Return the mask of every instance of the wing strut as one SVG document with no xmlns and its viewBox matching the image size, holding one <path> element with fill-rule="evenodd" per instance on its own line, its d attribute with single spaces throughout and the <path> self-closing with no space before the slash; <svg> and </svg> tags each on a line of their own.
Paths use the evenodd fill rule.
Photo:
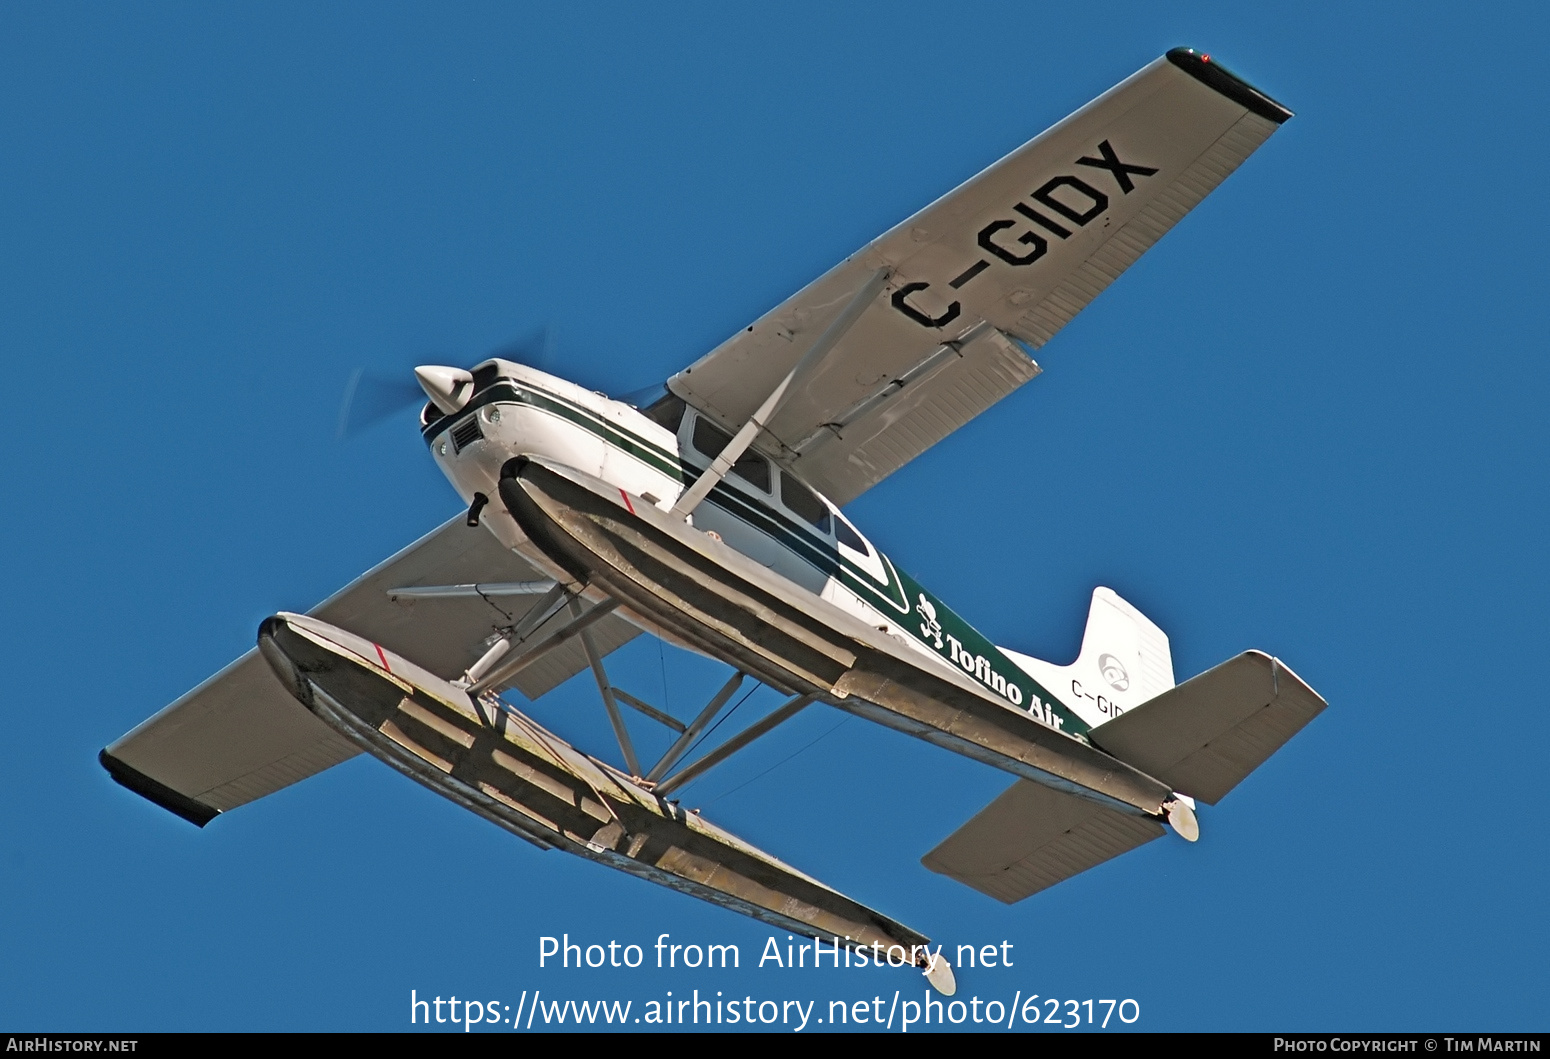
<svg viewBox="0 0 1550 1059">
<path fill-rule="evenodd" d="M 669 513 L 685 520 L 713 488 L 730 470 L 777 411 L 793 384 L 818 366 L 856 322 L 882 289 L 890 274 L 889 268 L 877 270 L 854 296 L 844 309 L 765 400 L 696 482 L 681 495 Z"/>
</svg>

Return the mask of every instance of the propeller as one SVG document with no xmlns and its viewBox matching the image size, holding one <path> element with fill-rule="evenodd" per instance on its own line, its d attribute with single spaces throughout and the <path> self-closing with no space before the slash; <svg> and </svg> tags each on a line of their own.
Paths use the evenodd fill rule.
<svg viewBox="0 0 1550 1059">
<path fill-rule="evenodd" d="M 557 349 L 555 327 L 547 322 L 527 334 L 492 351 L 488 356 L 520 363 L 556 375 Z"/>
<path fill-rule="evenodd" d="M 553 323 L 546 323 L 523 337 L 494 351 L 489 355 L 532 367 L 584 387 L 637 406 L 642 402 L 636 399 L 650 394 L 646 403 L 660 394 L 661 386 L 654 385 L 619 396 L 619 378 L 604 379 L 597 378 L 598 361 L 595 357 L 568 355 L 561 346 Z"/>
<path fill-rule="evenodd" d="M 411 371 L 391 375 L 358 367 L 347 382 L 340 407 L 335 437 L 340 440 L 355 436 L 371 426 L 412 406 L 422 405 L 426 400 L 426 394 Z"/>
<path fill-rule="evenodd" d="M 390 373 L 358 366 L 352 373 L 343 391 L 336 431 L 336 440 L 353 438 L 372 426 L 409 408 L 423 406 L 429 394 L 417 379 L 415 368 Z M 531 365 L 545 371 L 554 359 L 553 327 L 546 324 L 519 339 L 495 350 L 481 360 L 497 357 Z"/>
<path fill-rule="evenodd" d="M 428 394 L 411 370 L 389 373 L 359 366 L 351 375 L 345 387 L 337 420 L 336 437 L 340 441 L 354 437 L 378 423 L 412 407 L 423 406 Z M 480 359 L 498 358 L 521 363 L 596 391 L 613 394 L 618 380 L 605 382 L 590 377 L 597 364 L 584 358 L 562 356 L 553 325 L 546 323 L 514 341 L 499 347 Z M 637 407 L 648 404 L 663 392 L 659 384 L 625 393 L 620 399 Z"/>
</svg>

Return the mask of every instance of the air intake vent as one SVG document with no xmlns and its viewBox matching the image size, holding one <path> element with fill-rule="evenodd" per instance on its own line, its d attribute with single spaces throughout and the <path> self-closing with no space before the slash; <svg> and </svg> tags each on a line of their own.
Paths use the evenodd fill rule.
<svg viewBox="0 0 1550 1059">
<path fill-rule="evenodd" d="M 455 426 L 451 433 L 455 449 L 460 452 L 470 444 L 483 438 L 483 436 L 477 415 L 471 415 Z"/>
</svg>

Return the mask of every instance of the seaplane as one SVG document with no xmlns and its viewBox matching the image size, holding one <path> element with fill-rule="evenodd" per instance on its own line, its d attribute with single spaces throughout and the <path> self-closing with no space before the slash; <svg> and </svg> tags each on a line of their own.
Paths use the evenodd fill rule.
<svg viewBox="0 0 1550 1059">
<path fill-rule="evenodd" d="M 197 826 L 364 752 L 537 847 L 567 851 L 803 935 L 917 968 L 943 993 L 955 989 L 952 971 L 923 934 L 831 888 L 680 805 L 674 793 L 802 711 L 819 705 L 870 720 L 1007 773 L 1011 786 L 923 857 L 923 866 L 1007 904 L 1167 834 L 1197 840 L 1199 802 L 1214 805 L 1327 706 L 1283 661 L 1253 649 L 1176 684 L 1167 634 L 1111 589 L 1095 588 L 1078 658 L 1062 666 L 993 643 L 880 551 L 842 508 L 1042 371 L 1033 355 L 1292 116 L 1290 111 L 1206 54 L 1176 48 L 907 219 L 665 381 L 652 398 L 620 401 L 515 360 L 417 368 L 424 443 L 466 508 L 306 613 L 278 613 L 261 623 L 255 648 L 101 751 L 100 762 L 116 782 Z M 606 657 L 643 632 L 727 665 L 727 680 L 694 717 L 677 717 L 611 682 Z M 619 746 L 612 761 L 574 747 L 519 708 L 589 669 Z M 696 756 L 704 736 L 750 680 L 787 696 L 783 705 Z M 640 757 L 625 712 L 671 731 L 671 746 L 653 762 Z"/>
</svg>

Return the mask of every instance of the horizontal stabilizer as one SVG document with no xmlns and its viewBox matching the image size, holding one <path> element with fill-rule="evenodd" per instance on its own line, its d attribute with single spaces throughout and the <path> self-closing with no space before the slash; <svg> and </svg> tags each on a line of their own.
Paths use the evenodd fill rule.
<svg viewBox="0 0 1550 1059">
<path fill-rule="evenodd" d="M 1210 804 L 1216 803 L 1327 706 L 1325 701 L 1280 661 L 1259 651 L 1249 651 L 1217 666 L 1090 731 L 1091 741 L 1112 755 L 1171 785 L 1174 790 Z"/>
<path fill-rule="evenodd" d="M 921 859 L 924 866 L 1006 903 L 1013 903 L 1163 835 L 1165 828 L 1152 818 L 1121 812 L 1028 780 L 1020 780 Z"/>
</svg>

